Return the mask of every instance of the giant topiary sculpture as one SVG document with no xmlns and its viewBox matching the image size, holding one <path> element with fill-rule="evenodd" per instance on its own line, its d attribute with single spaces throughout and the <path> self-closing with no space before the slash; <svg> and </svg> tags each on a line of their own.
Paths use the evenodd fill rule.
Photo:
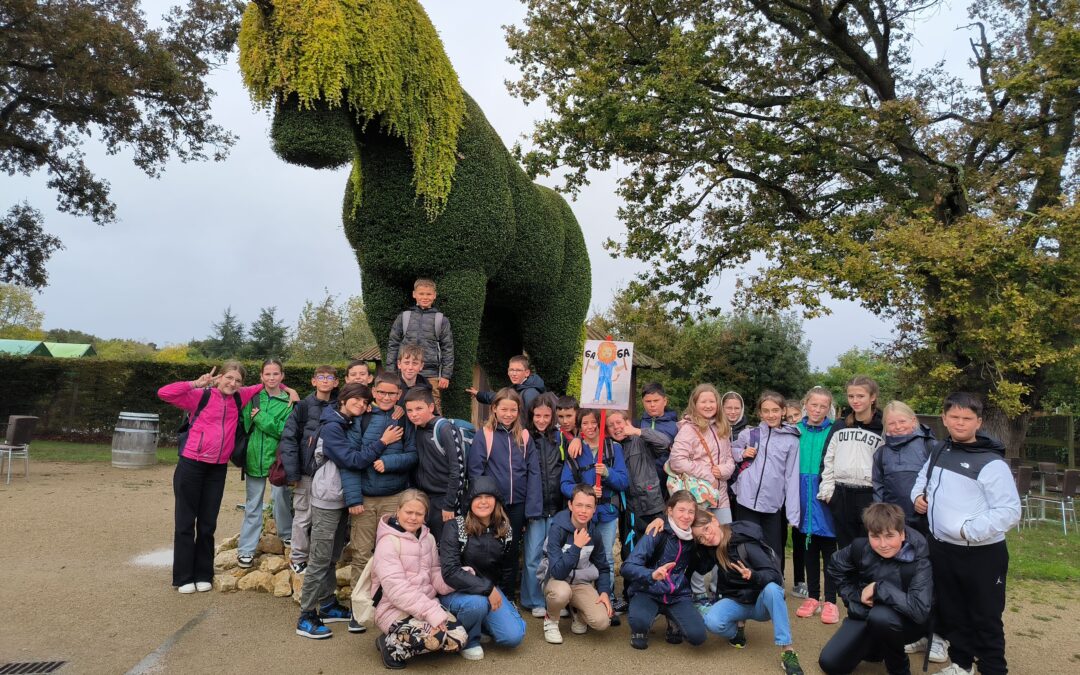
<svg viewBox="0 0 1080 675">
<path fill-rule="evenodd" d="M 534 367 L 555 387 L 564 387 L 590 300 L 590 267 L 582 233 L 567 203 L 554 191 L 531 183 L 507 151 L 475 102 L 463 92 L 434 28 L 417 0 L 258 0 L 247 7 L 240 32 L 240 66 L 254 101 L 275 111 L 271 135 L 275 152 L 286 161 L 320 169 L 353 163 L 344 198 L 344 228 L 361 266 L 363 295 L 372 330 L 385 351 L 390 325 L 409 299 L 414 279 L 424 275 L 437 280 L 440 308 L 452 320 L 456 357 L 454 383 L 444 399 L 451 414 L 466 415 L 468 400 L 462 389 L 470 383 L 475 360 L 501 380 L 508 357 L 525 349 L 533 359 Z"/>
</svg>

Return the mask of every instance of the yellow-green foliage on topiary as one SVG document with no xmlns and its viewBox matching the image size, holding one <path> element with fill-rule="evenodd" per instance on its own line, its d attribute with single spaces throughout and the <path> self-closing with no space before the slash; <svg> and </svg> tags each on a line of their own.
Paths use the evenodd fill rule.
<svg viewBox="0 0 1080 675">
<path fill-rule="evenodd" d="M 353 162 L 343 204 L 344 231 L 357 256 L 369 325 L 384 350 L 394 318 L 408 305 L 414 279 L 430 277 L 438 284 L 437 308 L 451 320 L 455 356 L 450 388 L 443 394 L 444 413 L 467 418 L 474 363 L 482 364 L 496 387 L 504 382 L 508 357 L 526 351 L 551 390 L 563 391 L 577 351 L 591 287 L 590 263 L 582 232 L 567 202 L 553 190 L 532 183 L 504 146 L 478 105 L 460 89 L 432 26 L 416 0 L 259 0 L 272 11 L 248 8 L 241 43 L 241 62 L 255 99 L 275 105 L 271 137 L 275 152 L 286 161 L 314 168 L 337 167 Z M 441 154 L 451 120 L 454 134 L 448 158 L 454 177 L 446 176 L 437 211 L 417 197 L 422 181 L 417 158 L 419 143 L 436 144 Z M 308 45 L 296 40 L 314 40 L 332 25 L 340 26 L 327 35 L 328 44 Z M 434 116 L 424 110 L 457 110 L 458 100 L 464 113 L 452 118 Z M 409 137 L 390 119 L 416 122 Z M 345 58 L 345 68 L 328 60 Z M 372 112 L 372 105 L 386 108 L 383 113 Z"/>
<path fill-rule="evenodd" d="M 262 106 L 275 107 L 285 101 L 296 101 L 300 109 L 346 107 L 361 127 L 375 120 L 381 132 L 401 138 L 410 151 L 413 165 L 412 181 L 430 219 L 442 211 L 450 194 L 456 162 L 457 137 L 463 123 L 465 104 L 460 84 L 434 28 L 420 4 L 412 0 L 260 0 L 249 5 L 243 16 L 239 37 L 241 72 L 254 102 Z M 354 163 L 354 181 L 361 181 L 360 162 Z"/>
</svg>

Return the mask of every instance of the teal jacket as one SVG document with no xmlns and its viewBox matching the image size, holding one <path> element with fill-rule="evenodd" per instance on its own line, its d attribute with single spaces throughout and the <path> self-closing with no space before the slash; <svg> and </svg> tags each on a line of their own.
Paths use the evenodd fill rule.
<svg viewBox="0 0 1080 675">
<path fill-rule="evenodd" d="M 245 473 L 249 476 L 263 478 L 268 476 L 270 467 L 276 458 L 277 448 L 286 422 L 292 410 L 288 395 L 283 391 L 273 398 L 262 389 L 243 409 L 241 418 L 249 435 Z M 252 419 L 251 412 L 255 408 L 258 412 Z"/>
</svg>

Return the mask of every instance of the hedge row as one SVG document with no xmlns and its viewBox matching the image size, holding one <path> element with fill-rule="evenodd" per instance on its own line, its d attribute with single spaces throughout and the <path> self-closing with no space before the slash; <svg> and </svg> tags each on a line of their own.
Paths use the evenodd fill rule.
<svg viewBox="0 0 1080 675">
<path fill-rule="evenodd" d="M 0 422 L 5 423 L 10 414 L 34 415 L 40 417 L 35 438 L 89 442 L 109 442 L 120 411 L 160 414 L 161 443 L 172 442 L 183 413 L 159 400 L 155 392 L 163 385 L 174 381 L 195 379 L 215 365 L 206 363 L 165 363 L 142 361 L 112 361 L 96 359 L 58 359 L 39 357 L 0 357 Z M 286 366 L 286 382 L 303 396 L 310 392 L 312 365 L 290 364 Z M 257 383 L 260 363 L 244 362 L 247 373 L 245 384 Z M 339 366 L 339 375 L 343 375 L 343 368 Z"/>
</svg>

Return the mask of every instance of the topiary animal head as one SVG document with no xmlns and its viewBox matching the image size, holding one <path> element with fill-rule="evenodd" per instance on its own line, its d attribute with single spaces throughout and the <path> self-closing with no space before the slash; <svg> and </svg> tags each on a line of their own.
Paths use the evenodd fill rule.
<svg viewBox="0 0 1080 675">
<path fill-rule="evenodd" d="M 257 106 L 275 109 L 276 117 L 272 135 L 277 153 L 288 161 L 320 169 L 354 160 L 354 182 L 361 179 L 353 122 L 361 128 L 375 122 L 383 133 L 401 137 L 412 154 L 415 191 L 432 217 L 443 209 L 451 189 L 456 160 L 457 137 L 463 122 L 465 104 L 462 89 L 432 23 L 417 0 L 257 0 L 246 7 L 239 36 L 240 64 L 244 82 Z"/>
</svg>

